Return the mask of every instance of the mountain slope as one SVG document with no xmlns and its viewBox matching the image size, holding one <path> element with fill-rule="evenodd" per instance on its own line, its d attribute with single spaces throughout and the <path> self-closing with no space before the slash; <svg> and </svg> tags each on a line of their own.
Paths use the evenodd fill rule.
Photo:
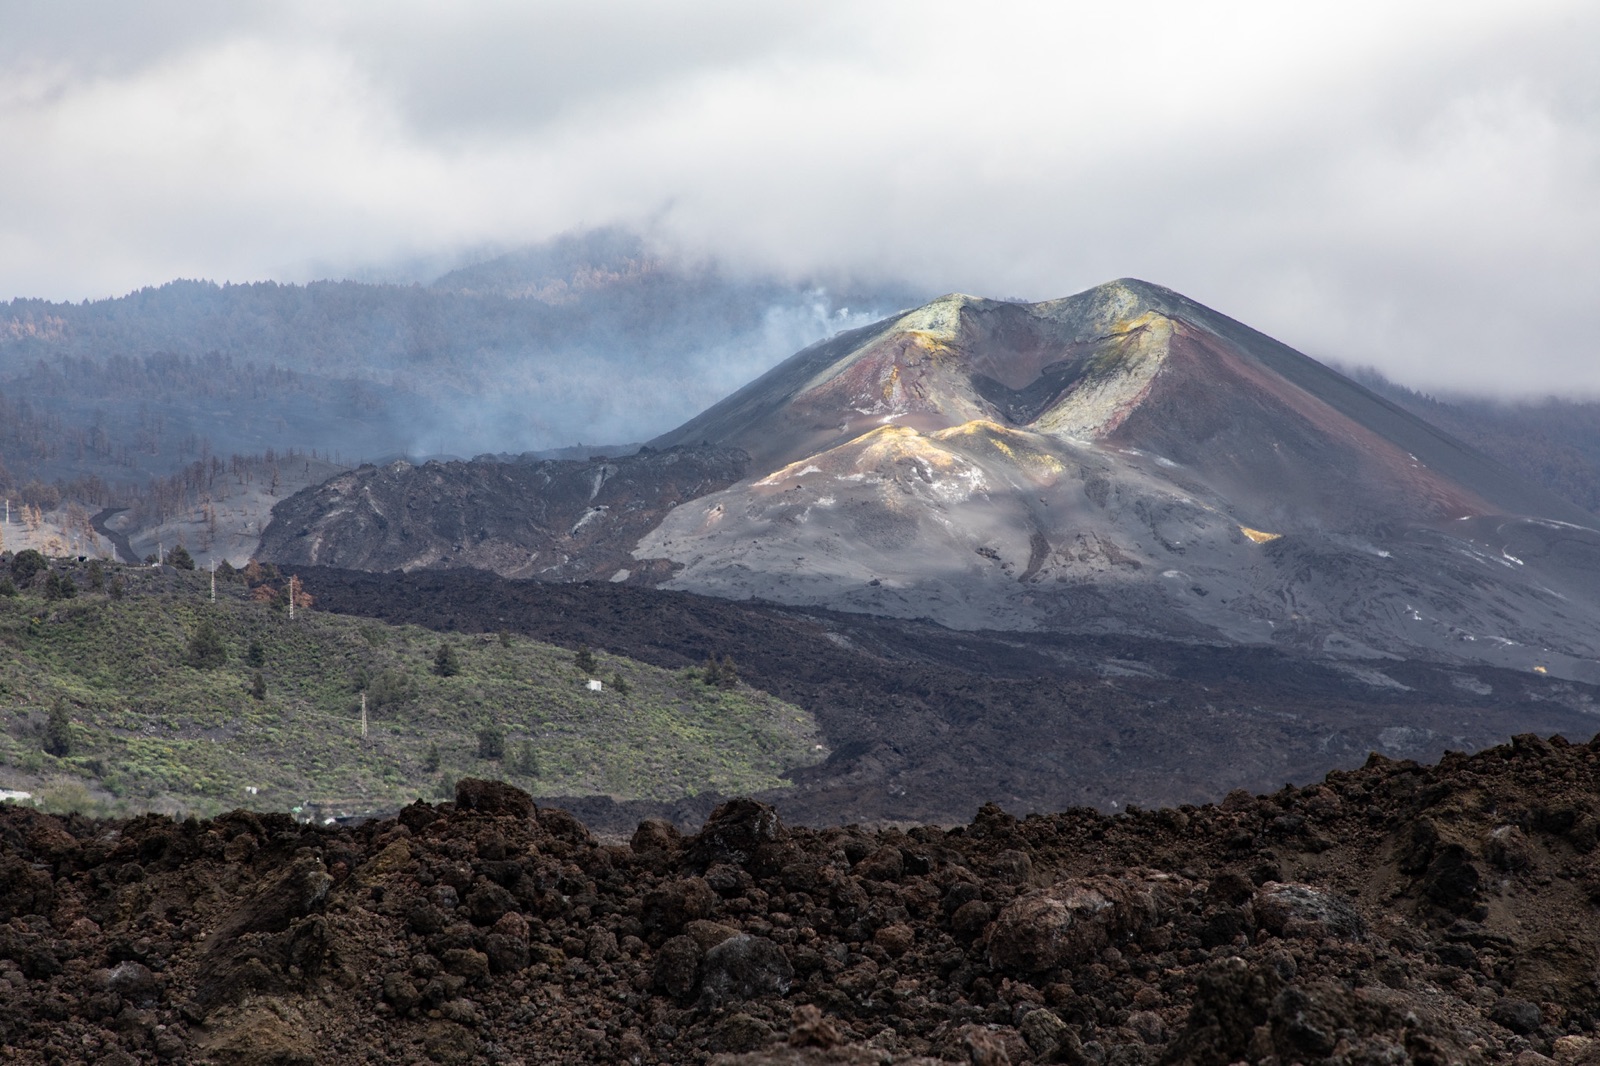
<svg viewBox="0 0 1600 1066">
<path fill-rule="evenodd" d="M 1380 501 L 1337 499 L 1326 487 L 1283 508 L 1286 514 L 1305 514 L 1306 505 L 1343 522 L 1351 511 L 1420 517 L 1456 517 L 1466 507 L 1584 522 L 1594 517 L 1527 484 L 1487 458 L 1324 365 L 1165 288 L 1125 278 L 1061 300 L 1025 306 L 953 294 L 886 322 L 839 335 L 797 355 L 653 444 L 659 446 L 710 441 L 741 446 L 761 462 L 792 463 L 885 423 L 935 431 L 981 419 L 1059 438 L 1147 449 L 1241 491 L 1264 481 L 1278 488 L 1357 466 L 1338 480 L 1349 485 L 1358 475 L 1380 485 Z"/>
<path fill-rule="evenodd" d="M 543 575 L 619 577 L 708 594 L 934 621 L 955 628 L 1139 634 L 1167 639 L 1271 644 L 1303 653 L 1361 658 L 1410 657 L 1482 662 L 1600 681 L 1600 521 L 1329 368 L 1183 296 L 1143 281 L 1119 280 L 1064 299 L 1029 305 L 953 295 L 807 348 L 653 443 L 653 449 L 736 449 L 750 464 L 712 492 L 633 499 L 619 481 L 605 522 L 585 535 L 585 564 Z M 375 532 L 328 486 L 279 508 L 323 547 L 309 554 L 275 526 L 267 539 L 282 558 L 334 566 L 375 566 L 358 543 Z M 497 476 L 475 467 L 460 474 L 470 508 L 520 514 L 545 503 L 495 498 Z M 400 545 L 382 565 L 452 565 L 439 559 Z M 487 551 L 480 562 L 506 574 L 527 574 Z M 427 520 L 437 532 L 460 524 L 453 510 Z M 511 525 L 507 542 L 537 540 L 537 530 Z M 592 471 L 576 463 L 560 477 L 585 484 Z"/>
<path fill-rule="evenodd" d="M 555 580 L 608 579 L 641 567 L 628 554 L 633 544 L 679 503 L 730 485 L 745 474 L 749 457 L 735 448 L 675 448 L 620 457 L 593 456 L 586 460 L 430 462 L 418 466 L 399 461 L 380 467 L 366 465 L 299 493 L 278 505 L 261 540 L 261 556 L 291 565 L 334 565 L 372 570 L 469 567 L 492 570 L 506 576 Z"/>
<path fill-rule="evenodd" d="M 495 774 L 547 794 L 604 794 L 623 800 L 675 801 L 704 790 L 743 791 L 782 788 L 782 774 L 824 758 L 811 714 L 742 685 L 720 686 L 607 653 L 580 664 L 571 653 L 506 632 L 455 638 L 305 609 L 287 617 L 283 580 L 264 572 L 249 586 L 237 575 L 220 576 L 211 602 L 207 574 L 176 569 L 60 563 L 23 581 L 19 594 L 0 598 L 0 688 L 7 701 L 0 723 L 0 788 L 37 792 L 59 809 L 217 813 L 243 803 L 273 811 L 314 804 L 330 815 L 395 809 L 421 795 L 435 795 L 457 776 Z M 66 744 L 53 744 L 46 723 L 53 707 L 66 715 Z M 63 599 L 54 592 L 63 581 L 81 592 Z M 451 668 L 440 669 L 439 649 L 449 646 Z"/>
<path fill-rule="evenodd" d="M 952 626 L 1128 631 L 1186 638 L 1275 643 L 1313 652 L 1363 656 L 1427 654 L 1597 676 L 1600 639 L 1600 522 L 1326 367 L 1167 289 L 1124 279 L 1060 301 L 1025 306 L 956 295 L 806 350 L 654 444 L 701 440 L 745 448 L 756 460 L 750 479 L 676 510 L 639 545 L 635 555 L 679 564 L 671 588 L 935 620 Z"/>
</svg>

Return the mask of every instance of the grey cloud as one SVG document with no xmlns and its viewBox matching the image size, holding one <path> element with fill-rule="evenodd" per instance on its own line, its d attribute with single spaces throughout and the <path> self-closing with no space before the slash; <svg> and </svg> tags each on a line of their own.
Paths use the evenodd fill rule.
<svg viewBox="0 0 1600 1066">
<path fill-rule="evenodd" d="M 798 5 L 718 2 L 690 5 L 634 1 L 614 4 L 568 3 L 462 8 L 443 15 L 435 5 L 400 5 L 376 25 L 363 21 L 339 28 L 340 39 L 362 57 L 422 136 L 441 140 L 525 134 L 562 115 L 602 103 L 651 93 L 702 70 L 760 63 L 791 45 L 817 22 Z"/>
<path fill-rule="evenodd" d="M 1600 392 L 1592 340 L 1600 324 L 1600 83 L 1591 42 L 1600 38 L 1600 9 L 1585 3 L 1317 4 L 1143 2 L 1042 12 L 1036 5 L 929 3 L 629 3 L 140 5 L 23 5 L 19 33 L 0 46 L 0 139 L 28 147 L 0 179 L 0 295 L 99 296 L 180 275 L 291 280 L 333 271 L 390 277 L 399 263 L 447 262 L 473 248 L 509 247 L 581 226 L 620 222 L 646 231 L 662 247 L 764 270 L 904 278 L 917 288 L 1048 298 L 1127 274 L 1168 284 L 1319 356 L 1372 365 L 1424 388 Z"/>
</svg>

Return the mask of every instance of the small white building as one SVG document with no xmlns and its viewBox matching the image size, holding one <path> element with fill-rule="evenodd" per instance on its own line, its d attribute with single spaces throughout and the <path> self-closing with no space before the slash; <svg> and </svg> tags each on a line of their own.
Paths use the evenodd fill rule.
<svg viewBox="0 0 1600 1066">
<path fill-rule="evenodd" d="M 602 681 L 595 679 L 589 679 L 587 682 L 587 689 L 592 692 L 599 692 L 603 691 L 603 685 Z"/>
</svg>

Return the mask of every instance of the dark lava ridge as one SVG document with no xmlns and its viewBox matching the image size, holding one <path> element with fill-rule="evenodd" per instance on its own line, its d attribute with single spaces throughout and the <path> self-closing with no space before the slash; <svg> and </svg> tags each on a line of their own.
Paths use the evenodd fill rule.
<svg viewBox="0 0 1600 1066">
<path fill-rule="evenodd" d="M 400 461 L 383 466 L 366 465 L 291 496 L 273 508 L 273 521 L 263 533 L 259 557 L 290 565 L 329 563 L 373 571 L 472 568 L 545 581 L 608 579 L 652 581 L 670 574 L 671 565 L 634 559 L 631 546 L 677 504 L 730 485 L 745 475 L 750 458 L 740 449 L 708 447 L 642 449 L 625 457 L 595 456 L 585 460 L 515 460 L 430 461 L 419 466 Z"/>
</svg>

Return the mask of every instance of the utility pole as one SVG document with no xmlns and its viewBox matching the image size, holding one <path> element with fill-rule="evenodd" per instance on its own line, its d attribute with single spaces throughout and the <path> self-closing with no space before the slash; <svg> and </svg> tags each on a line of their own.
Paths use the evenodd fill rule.
<svg viewBox="0 0 1600 1066">
<path fill-rule="evenodd" d="M 214 558 L 211 563 L 210 584 L 210 602 L 215 605 L 216 599 L 216 562 Z"/>
<path fill-rule="evenodd" d="M 368 735 L 367 696 L 364 690 L 361 694 L 361 737 L 364 741 Z"/>
<path fill-rule="evenodd" d="M 296 576 L 291 575 L 289 582 L 289 620 L 293 621 L 295 617 L 295 613 L 297 593 L 296 590 L 297 580 Z"/>
</svg>

